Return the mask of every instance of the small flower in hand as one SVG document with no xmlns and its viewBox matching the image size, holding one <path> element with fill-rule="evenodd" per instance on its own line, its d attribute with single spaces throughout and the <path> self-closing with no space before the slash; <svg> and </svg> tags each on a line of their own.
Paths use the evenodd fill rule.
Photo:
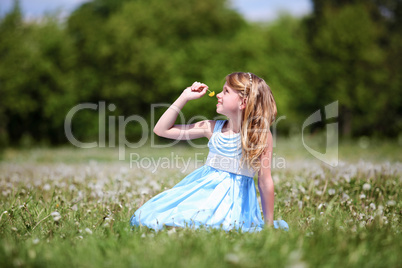
<svg viewBox="0 0 402 268">
<path fill-rule="evenodd" d="M 191 87 L 194 92 L 194 90 L 196 91 L 203 90 L 201 89 L 205 88 L 211 93 L 207 94 L 211 97 L 212 97 L 216 94 L 215 93 L 214 91 L 210 91 L 206 85 L 202 83 L 196 81 L 196 82 L 193 83 L 192 87 Z"/>
</svg>

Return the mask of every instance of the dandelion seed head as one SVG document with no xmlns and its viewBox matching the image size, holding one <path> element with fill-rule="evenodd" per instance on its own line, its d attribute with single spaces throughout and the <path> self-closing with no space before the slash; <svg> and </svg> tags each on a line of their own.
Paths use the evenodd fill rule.
<svg viewBox="0 0 402 268">
<path fill-rule="evenodd" d="M 45 191 L 49 191 L 51 188 L 51 186 L 50 185 L 46 183 L 43 187 L 44 192 Z"/>
<path fill-rule="evenodd" d="M 363 190 L 367 191 L 371 189 L 371 185 L 367 183 L 365 183 L 362 188 L 363 188 Z"/>
<path fill-rule="evenodd" d="M 394 200 L 390 200 L 387 202 L 387 206 L 392 207 L 396 205 L 396 202 Z"/>
<path fill-rule="evenodd" d="M 234 253 L 229 253 L 225 255 L 225 261 L 230 263 L 235 264 L 239 263 L 240 259 L 238 255 Z"/>
<path fill-rule="evenodd" d="M 322 191 L 318 190 L 314 193 L 316 193 L 316 195 L 320 196 L 324 193 Z"/>
<path fill-rule="evenodd" d="M 56 222 L 60 220 L 61 218 L 61 216 L 59 212 L 55 211 L 56 212 L 52 212 L 50 215 L 54 218 L 52 219 Z"/>
</svg>

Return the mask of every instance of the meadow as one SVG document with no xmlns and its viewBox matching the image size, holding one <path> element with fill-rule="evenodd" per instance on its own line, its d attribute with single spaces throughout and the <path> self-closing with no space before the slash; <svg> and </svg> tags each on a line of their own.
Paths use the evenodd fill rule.
<svg viewBox="0 0 402 268">
<path fill-rule="evenodd" d="M 229 231 L 197 229 L 180 229 L 170 228 L 157 232 L 144 227 L 130 228 L 129 219 L 136 209 L 153 196 L 173 186 L 202 163 L 207 154 L 207 148 L 197 149 L 182 145 L 164 148 L 143 147 L 126 151 L 126 160 L 118 161 L 118 151 L 112 148 L 82 149 L 69 147 L 51 148 L 7 149 L 3 151 L 0 167 L 0 267 L 248 267 L 402 267 L 401 203 L 402 166 L 401 145 L 396 142 L 362 140 L 354 142 L 342 142 L 339 147 L 339 166 L 332 167 L 312 157 L 296 139 L 277 140 L 274 157 L 279 161 L 272 171 L 275 187 L 275 219 L 283 219 L 291 226 L 289 231 L 267 228 L 258 233 L 245 233 L 240 230 Z"/>
</svg>

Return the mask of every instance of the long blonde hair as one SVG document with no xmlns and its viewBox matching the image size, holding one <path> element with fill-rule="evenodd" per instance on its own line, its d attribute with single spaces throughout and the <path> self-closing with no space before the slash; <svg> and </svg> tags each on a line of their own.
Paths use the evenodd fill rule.
<svg viewBox="0 0 402 268">
<path fill-rule="evenodd" d="M 227 85 L 231 88 L 237 91 L 242 99 L 246 98 L 246 106 L 242 114 L 241 138 L 242 146 L 242 160 L 250 167 L 259 172 L 261 165 L 259 158 L 263 153 L 266 147 L 271 125 L 275 120 L 277 113 L 277 108 L 271 89 L 264 80 L 251 73 L 236 72 L 226 76 Z"/>
</svg>

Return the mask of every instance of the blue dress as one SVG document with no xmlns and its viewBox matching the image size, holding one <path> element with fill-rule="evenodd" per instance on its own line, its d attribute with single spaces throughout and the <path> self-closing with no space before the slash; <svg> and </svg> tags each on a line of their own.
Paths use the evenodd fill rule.
<svg viewBox="0 0 402 268">
<path fill-rule="evenodd" d="M 240 161 L 242 153 L 241 146 L 241 138 L 239 133 L 232 135 L 225 135 L 220 131 L 227 120 L 218 120 L 215 125 L 213 134 L 208 143 L 209 153 L 205 164 L 188 175 L 174 187 L 155 196 L 148 201 L 136 211 L 129 221 L 132 226 L 146 226 L 157 231 L 165 226 L 197 228 L 201 226 L 216 228 L 221 228 L 227 231 L 233 229 L 251 232 L 263 230 L 264 222 L 261 217 L 261 212 L 257 197 L 255 184 L 253 179 L 255 172 L 251 169 L 242 166 Z M 274 221 L 274 228 L 289 229 L 288 225 L 284 220 Z"/>
</svg>

